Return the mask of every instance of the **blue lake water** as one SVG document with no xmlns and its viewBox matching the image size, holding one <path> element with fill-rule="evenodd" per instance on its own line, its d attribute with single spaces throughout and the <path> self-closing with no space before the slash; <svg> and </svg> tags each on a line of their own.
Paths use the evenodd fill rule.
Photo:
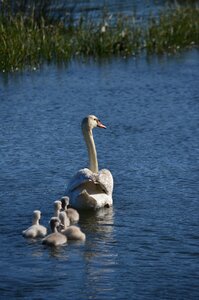
<svg viewBox="0 0 199 300">
<path fill-rule="evenodd" d="M 0 78 L 0 200 L 0 266 L 0 299 L 145 299 L 199 299 L 199 183 L 199 53 L 195 49 L 172 57 L 147 59 L 143 58 L 119 59 L 103 62 L 78 63 L 74 62 L 65 67 L 45 66 L 37 71 L 12 74 Z M 53 211 L 53 202 L 63 195 L 67 182 L 78 169 L 87 166 L 87 154 L 80 128 L 82 118 L 91 113 L 97 115 L 106 126 L 107 130 L 95 129 L 94 133 L 98 154 L 100 168 L 109 168 L 114 176 L 114 208 L 101 210 L 96 213 L 81 213 L 79 225 L 88 238 L 84 244 L 72 243 L 58 249 L 48 249 L 42 246 L 41 241 L 27 241 L 21 235 L 21 231 L 30 225 L 33 210 L 40 209 L 43 214 L 41 223 L 47 226 Z"/>
</svg>

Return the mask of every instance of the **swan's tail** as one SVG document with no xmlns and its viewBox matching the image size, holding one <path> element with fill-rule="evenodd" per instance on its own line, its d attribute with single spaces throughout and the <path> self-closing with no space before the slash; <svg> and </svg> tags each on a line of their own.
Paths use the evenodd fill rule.
<svg viewBox="0 0 199 300">
<path fill-rule="evenodd" d="M 86 209 L 95 210 L 104 207 L 108 207 L 112 206 L 112 198 L 111 198 L 107 195 L 104 193 L 93 194 L 89 194 L 87 190 L 85 189 L 83 189 L 78 195 L 76 198 L 76 199 L 75 203 L 71 203 L 73 208 L 80 209 Z M 76 205 L 73 205 L 74 204 Z"/>
<path fill-rule="evenodd" d="M 97 201 L 90 195 L 88 193 L 86 189 L 84 189 L 77 197 L 78 208 L 83 209 L 94 209 L 94 211 L 97 207 Z"/>
</svg>

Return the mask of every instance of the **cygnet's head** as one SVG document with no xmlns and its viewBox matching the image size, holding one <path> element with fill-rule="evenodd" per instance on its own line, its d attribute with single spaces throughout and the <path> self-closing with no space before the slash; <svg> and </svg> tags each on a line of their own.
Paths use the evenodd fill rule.
<svg viewBox="0 0 199 300">
<path fill-rule="evenodd" d="M 33 219 L 35 219 L 40 220 L 41 216 L 41 211 L 38 210 L 34 210 L 33 213 Z"/>
<path fill-rule="evenodd" d="M 50 226 L 52 231 L 54 231 L 54 229 L 58 227 L 60 225 L 60 221 L 58 217 L 52 217 L 50 220 Z"/>
<path fill-rule="evenodd" d="M 101 122 L 96 116 L 92 115 L 89 115 L 82 120 L 82 124 L 81 124 L 83 132 L 85 130 L 89 131 L 90 130 L 91 130 L 96 127 L 104 128 L 105 130 L 106 126 L 101 123 Z"/>
<path fill-rule="evenodd" d="M 55 201 L 54 202 L 54 208 L 57 210 L 61 210 L 62 206 L 62 205 L 61 201 L 57 200 Z"/>
<path fill-rule="evenodd" d="M 69 197 L 65 196 L 61 198 L 62 208 L 64 211 L 66 207 L 67 208 L 69 204 Z"/>
</svg>

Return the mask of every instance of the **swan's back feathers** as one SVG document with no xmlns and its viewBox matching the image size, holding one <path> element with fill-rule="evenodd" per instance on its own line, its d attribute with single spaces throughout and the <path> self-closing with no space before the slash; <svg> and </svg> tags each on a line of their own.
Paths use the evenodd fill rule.
<svg viewBox="0 0 199 300">
<path fill-rule="evenodd" d="M 65 229 L 62 233 L 66 236 L 68 240 L 78 240 L 85 241 L 86 237 L 86 235 L 82 232 L 80 228 L 74 225 L 69 226 L 66 230 Z"/>
<path fill-rule="evenodd" d="M 22 232 L 22 235 L 27 238 L 35 238 L 44 237 L 47 233 L 47 228 L 39 224 L 35 225 L 30 226 L 28 229 L 27 229 Z"/>
<path fill-rule="evenodd" d="M 100 170 L 97 174 L 86 168 L 78 171 L 75 176 L 71 179 L 69 183 L 66 191 L 66 195 L 68 195 L 70 199 L 70 205 L 77 209 L 95 209 L 106 206 L 112 206 L 113 178 L 109 170 L 105 169 Z"/>
<path fill-rule="evenodd" d="M 68 185 L 66 192 L 67 195 L 71 192 L 77 188 L 81 185 L 87 182 L 94 182 L 95 180 L 94 176 L 93 175 L 94 173 L 90 170 L 87 168 L 83 168 L 85 169 L 80 169 L 72 178 L 69 182 Z"/>
<path fill-rule="evenodd" d="M 67 241 L 67 237 L 59 232 L 54 232 L 50 234 L 42 240 L 42 244 L 50 246 L 59 246 L 65 244 Z"/>
<path fill-rule="evenodd" d="M 106 169 L 101 169 L 103 170 L 100 170 L 98 174 L 95 175 L 95 181 L 100 184 L 100 185 L 105 192 L 106 194 L 111 195 L 112 195 L 113 189 L 113 179 L 112 175 L 110 171 Z"/>
<path fill-rule="evenodd" d="M 84 169 L 79 170 L 76 174 L 70 181 L 67 188 L 66 193 L 67 195 L 71 193 L 73 191 L 78 188 L 80 188 L 80 186 L 85 184 L 89 182 L 92 183 L 96 184 L 94 185 L 99 185 L 103 192 L 109 195 L 112 195 L 113 187 L 113 179 L 112 175 L 110 171 L 106 169 L 103 169 L 98 172 L 98 174 L 94 173 L 90 170 L 88 168 L 84 168 Z"/>
</svg>

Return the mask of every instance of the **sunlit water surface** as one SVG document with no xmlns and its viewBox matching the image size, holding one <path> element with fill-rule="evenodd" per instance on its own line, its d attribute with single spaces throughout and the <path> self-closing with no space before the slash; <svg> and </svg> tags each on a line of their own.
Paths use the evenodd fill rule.
<svg viewBox="0 0 199 300">
<path fill-rule="evenodd" d="M 167 58 L 146 60 L 142 58 L 122 59 L 99 63 L 71 63 L 68 67 L 58 68 L 54 66 L 47 66 L 40 70 L 1 77 L 0 94 L 0 150 L 1 154 L 0 165 L 0 261 L 1 265 L 0 278 L 0 299 L 7 299 L 175 299 L 199 299 L 199 293 L 199 207 L 198 203 L 199 187 L 199 96 L 199 54 L 195 50 Z M 79 225 L 88 237 L 85 243 L 69 243 L 65 246 L 55 249 L 49 249 L 42 246 L 41 241 L 26 241 L 20 232 L 31 224 L 32 210 L 39 209 L 43 212 L 42 224 L 48 226 L 49 219 L 53 212 L 53 201 L 63 195 L 67 182 L 78 169 L 87 166 L 87 154 L 80 128 L 82 118 L 91 113 L 97 115 L 106 126 L 107 130 L 95 129 L 94 134 L 98 152 L 99 166 L 109 168 L 114 176 L 114 207 L 92 214 L 82 213 Z"/>
</svg>

